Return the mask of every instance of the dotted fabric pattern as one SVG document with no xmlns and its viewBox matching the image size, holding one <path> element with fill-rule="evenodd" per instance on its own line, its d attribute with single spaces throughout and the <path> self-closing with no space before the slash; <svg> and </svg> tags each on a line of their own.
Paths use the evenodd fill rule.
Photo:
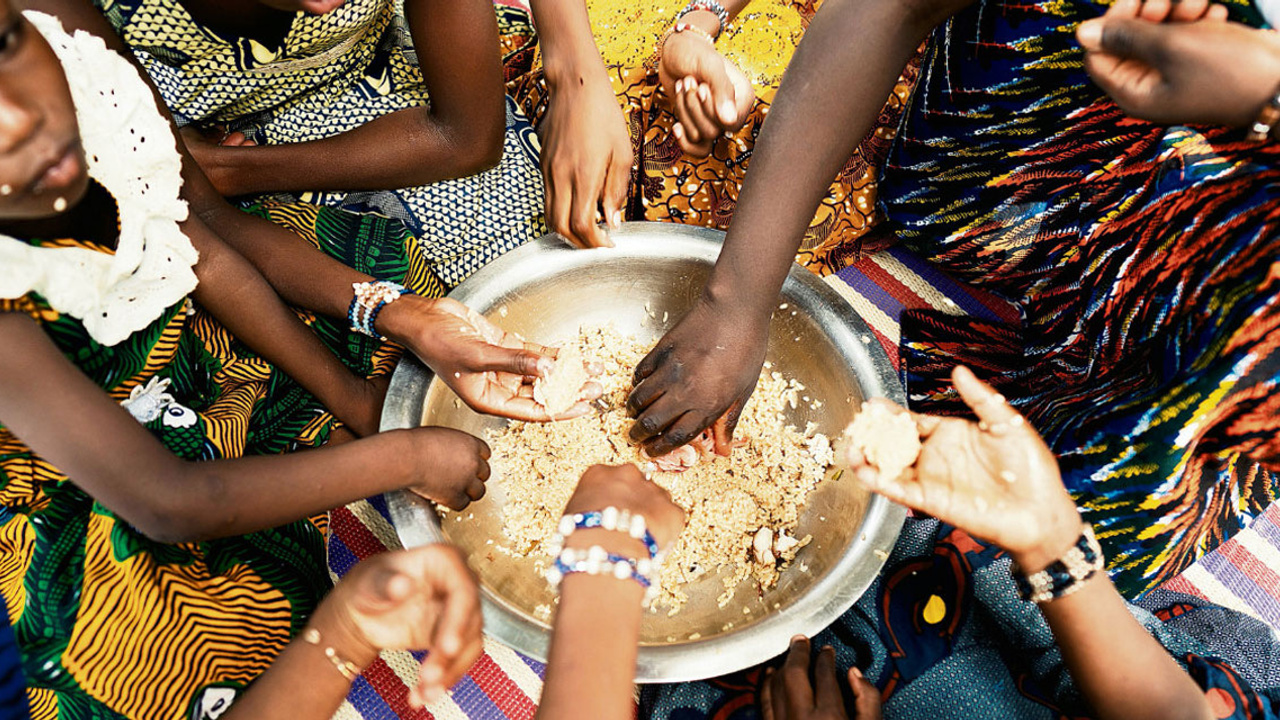
<svg viewBox="0 0 1280 720">
<path fill-rule="evenodd" d="M 132 48 L 179 123 L 239 130 L 262 145 L 313 141 L 344 133 L 391 112 L 429 105 L 428 93 L 401 7 L 392 0 L 350 0 L 326 15 L 297 14 L 281 46 L 270 48 L 249 38 L 225 38 L 197 23 L 177 0 L 95 0 L 95 4 Z M 271 196 L 280 201 L 299 200 L 359 212 L 373 212 L 401 220 L 421 239 L 441 279 L 451 287 L 497 256 L 546 233 L 539 144 L 531 126 L 515 103 L 508 99 L 503 157 L 498 166 L 480 174 L 420 186 L 377 192 L 317 192 Z"/>
</svg>

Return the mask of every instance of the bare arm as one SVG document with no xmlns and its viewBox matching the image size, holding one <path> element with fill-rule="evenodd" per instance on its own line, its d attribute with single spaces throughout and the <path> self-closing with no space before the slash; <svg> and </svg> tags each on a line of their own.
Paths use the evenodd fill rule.
<svg viewBox="0 0 1280 720">
<path fill-rule="evenodd" d="M 176 457 L 60 353 L 34 321 L 22 315 L 0 312 L 0 346 L 12 349 L 0 355 L 0 418 L 14 434 L 93 497 L 153 539 L 169 542 L 191 541 L 238 535 L 279 525 L 388 490 L 413 487 L 456 504 L 465 504 L 460 493 L 477 491 L 472 481 L 488 473 L 483 442 L 464 434 L 432 428 L 386 433 L 345 445 L 288 455 L 188 463 Z"/>
<path fill-rule="evenodd" d="M 194 269 L 200 282 L 191 297 L 211 314 L 238 339 L 295 380 L 319 399 L 358 435 L 369 435 L 377 431 L 381 399 L 368 382 L 349 371 L 280 299 L 256 268 L 209 231 L 199 219 L 186 222 L 187 233 L 201 256 Z"/>
<path fill-rule="evenodd" d="M 858 143 L 867 135 L 908 59 L 931 29 L 970 0 L 828 0 L 815 17 L 788 68 L 757 142 L 729 233 L 699 302 L 639 365 L 629 405 L 637 418 L 631 438 L 644 444 L 649 455 L 660 455 L 684 444 L 715 423 L 717 452 L 727 453 L 738 413 L 753 390 L 763 360 L 769 320 L 786 274 L 822 196 Z"/>
<path fill-rule="evenodd" d="M 227 195 L 283 191 L 330 190 L 386 190 L 420 185 L 473 174 L 494 166 L 501 159 L 505 126 L 505 100 L 497 24 L 492 5 L 488 0 L 407 0 L 405 11 L 430 98 L 429 106 L 403 110 L 376 119 L 349 131 L 323 140 L 252 147 L 221 147 L 208 143 L 192 143 L 198 160 L 216 187 Z"/>
</svg>

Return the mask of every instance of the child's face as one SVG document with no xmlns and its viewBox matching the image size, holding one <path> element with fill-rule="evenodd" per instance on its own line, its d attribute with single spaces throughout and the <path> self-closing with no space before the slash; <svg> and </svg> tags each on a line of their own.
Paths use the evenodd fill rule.
<svg viewBox="0 0 1280 720">
<path fill-rule="evenodd" d="M 88 176 L 74 108 L 62 66 L 40 33 L 15 10 L 8 0 L 0 0 L 0 219 L 35 219 L 57 215 L 83 198 L 88 186 Z"/>
</svg>

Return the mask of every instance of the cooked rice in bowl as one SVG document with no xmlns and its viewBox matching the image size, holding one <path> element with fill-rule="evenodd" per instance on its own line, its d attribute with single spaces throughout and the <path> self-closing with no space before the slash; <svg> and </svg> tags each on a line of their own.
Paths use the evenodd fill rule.
<svg viewBox="0 0 1280 720">
<path fill-rule="evenodd" d="M 494 480 L 506 498 L 502 508 L 502 540 L 498 551 L 517 556 L 543 558 L 535 567 L 541 571 L 550 564 L 550 542 L 563 511 L 583 472 L 593 464 L 635 463 L 652 470 L 651 479 L 666 489 L 689 516 L 686 528 L 668 552 L 660 574 L 657 604 L 674 616 L 688 599 L 684 585 L 719 571 L 724 589 L 717 602 L 721 608 L 728 604 L 742 581 L 750 578 L 762 590 L 772 587 L 810 537 L 794 537 L 802 508 L 834 459 L 829 440 L 811 426 L 802 431 L 787 424 L 787 410 L 802 402 L 818 407 L 821 401 L 803 396 L 804 386 L 765 366 L 754 394 L 745 407 L 735 434 L 735 448 L 728 459 L 688 447 L 660 460 L 656 468 L 627 437 L 632 421 L 624 409 L 634 369 L 650 347 L 607 326 L 584 330 L 566 357 L 578 357 L 603 369 L 595 380 L 602 385 L 601 410 L 577 419 L 546 424 L 513 422 L 488 434 Z M 681 473 L 661 468 L 689 465 Z"/>
</svg>

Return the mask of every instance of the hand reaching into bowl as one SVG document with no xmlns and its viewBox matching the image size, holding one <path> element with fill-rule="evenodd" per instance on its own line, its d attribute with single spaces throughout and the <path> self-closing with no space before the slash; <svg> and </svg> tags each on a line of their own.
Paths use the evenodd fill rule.
<svg viewBox="0 0 1280 720">
<path fill-rule="evenodd" d="M 378 318 L 378 326 L 389 337 L 405 345 L 420 358 L 474 411 L 523 421 L 546 422 L 553 419 L 548 410 L 533 398 L 533 382 L 548 374 L 554 366 L 555 351 L 505 331 L 475 311 L 452 299 L 428 299 L 415 296 L 404 296 L 388 306 Z M 589 384 L 584 389 L 584 399 L 553 418 L 561 421 L 589 413 L 589 403 L 600 396 L 602 388 Z"/>
<path fill-rule="evenodd" d="M 1055 457 L 1036 432 L 998 393 L 962 365 L 951 373 L 956 390 L 980 420 L 937 417 L 910 413 L 923 443 L 917 461 L 897 478 L 883 477 L 852 444 L 844 459 L 856 477 L 874 491 L 890 499 L 943 520 L 1006 549 L 1021 566 L 1029 572 L 1038 571 L 1062 555 L 1079 537 L 1081 522 L 1075 504 L 1062 483 Z M 903 415 L 909 411 L 877 398 Z"/>
</svg>

